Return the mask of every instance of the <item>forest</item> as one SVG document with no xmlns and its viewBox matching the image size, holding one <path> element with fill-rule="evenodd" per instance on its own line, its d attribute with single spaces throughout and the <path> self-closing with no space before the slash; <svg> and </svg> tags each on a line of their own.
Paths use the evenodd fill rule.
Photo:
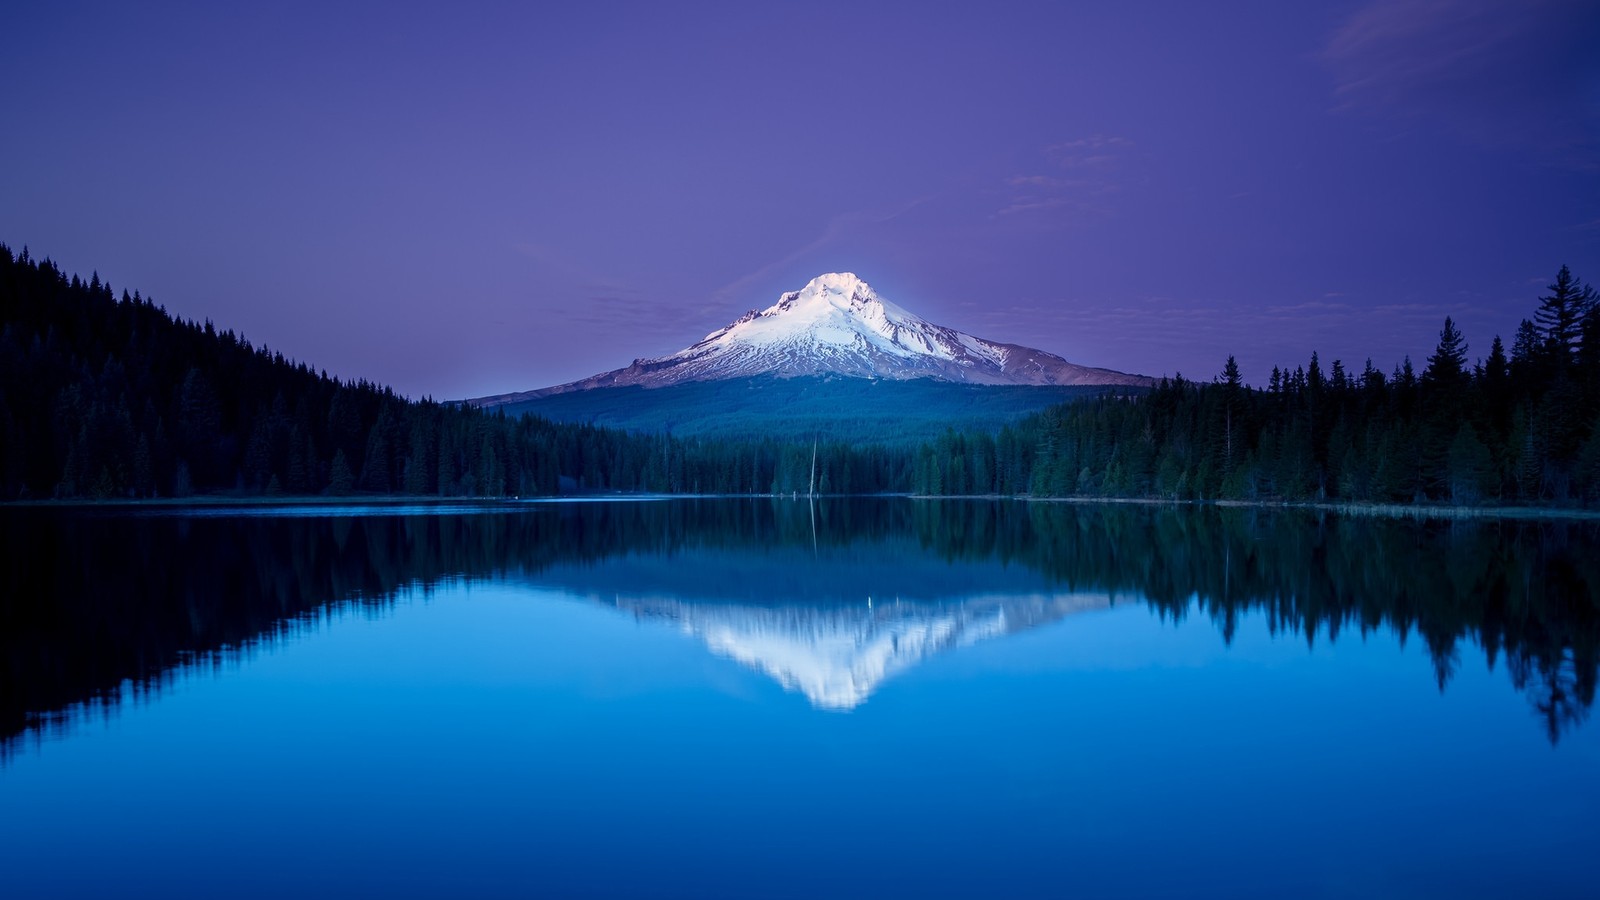
<svg viewBox="0 0 1600 900">
<path fill-rule="evenodd" d="M 902 490 L 909 480 L 909 453 L 831 441 L 801 446 L 770 438 L 733 440 L 683 439 L 499 414 L 425 398 L 413 401 L 368 381 L 341 381 L 211 324 L 178 320 L 139 292 L 116 294 L 94 274 L 87 281 L 0 244 L 0 499 L 136 499 L 218 494 L 239 496 L 389 494 L 495 497 L 548 495 L 564 492 L 783 493 L 810 490 L 814 451 L 821 491 L 868 493 Z"/>
<path fill-rule="evenodd" d="M 385 494 L 492 497 L 617 492 L 733 494 L 860 493 L 1393 503 L 1582 505 L 1600 502 L 1600 305 L 1593 290 L 1564 267 L 1516 330 L 1509 350 L 1495 336 L 1486 355 L 1472 361 L 1466 337 L 1448 317 L 1421 372 L 1407 359 L 1386 374 L 1369 360 L 1356 372 L 1338 360 L 1274 368 L 1265 387 L 1246 385 L 1232 356 L 1209 383 L 1169 377 L 1150 390 L 1115 390 L 1057 405 L 998 428 L 954 429 L 921 444 L 822 431 L 811 438 L 632 432 L 403 397 L 372 382 L 337 379 L 210 323 L 180 320 L 138 292 L 117 294 L 95 274 L 86 280 L 0 244 L 0 500 Z"/>
<path fill-rule="evenodd" d="M 1467 339 L 1448 316 L 1420 374 L 1408 358 L 1386 375 L 1368 359 L 1358 372 L 1336 359 L 1325 370 L 1317 355 L 1292 369 L 1275 367 L 1264 390 L 1244 384 L 1232 356 L 1210 383 L 1169 377 L 1145 396 L 1109 396 L 1056 406 L 991 434 L 950 432 L 918 449 L 911 490 L 930 495 L 978 494 L 1393 503 L 1496 504 L 1591 504 L 1600 500 L 1600 308 L 1594 291 L 1563 266 L 1529 318 L 1520 322 L 1509 351 L 1495 336 L 1486 356 L 1469 362 Z"/>
<path fill-rule="evenodd" d="M 578 422 L 632 431 L 668 433 L 681 438 L 714 438 L 725 441 L 761 436 L 809 446 L 816 437 L 853 445 L 875 444 L 908 451 L 951 430 L 991 433 L 1030 414 L 1112 391 L 1128 393 L 1127 387 L 1042 385 L 985 385 L 916 378 L 902 380 L 831 375 L 794 377 L 765 374 L 676 384 L 648 389 L 635 385 L 559 393 L 504 404 L 507 415 L 532 414 L 558 422 Z"/>
</svg>

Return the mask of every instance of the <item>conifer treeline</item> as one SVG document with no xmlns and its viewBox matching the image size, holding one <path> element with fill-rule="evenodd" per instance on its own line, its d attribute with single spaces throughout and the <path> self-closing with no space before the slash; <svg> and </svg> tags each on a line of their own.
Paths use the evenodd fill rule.
<svg viewBox="0 0 1600 900">
<path fill-rule="evenodd" d="M 1053 408 L 993 435 L 949 433 L 918 451 L 912 489 L 927 494 L 1089 495 L 1135 497 L 1478 503 L 1592 503 L 1600 501 L 1600 306 L 1594 292 L 1563 266 L 1532 318 L 1521 322 L 1509 353 L 1496 336 L 1486 357 L 1469 365 L 1467 340 L 1447 317 L 1436 349 L 1419 375 L 1408 359 L 1387 376 L 1369 361 L 1356 373 L 1336 359 L 1326 372 L 1314 353 L 1308 365 L 1289 371 L 1275 367 L 1265 390 L 1246 386 L 1232 357 L 1211 384 L 1167 378 L 1145 396 L 1112 396 Z"/>
<path fill-rule="evenodd" d="M 416 403 L 367 381 L 343 382 L 213 326 L 175 319 L 149 299 L 124 291 L 119 301 L 96 273 L 87 282 L 0 244 L 0 498 L 140 498 L 210 492 L 307 495 L 365 492 L 460 496 L 528 496 L 565 490 L 752 493 L 807 491 L 814 450 L 771 441 L 689 441 L 503 415 L 425 399 Z M 909 456 L 834 442 L 817 448 L 818 490 L 844 492 L 903 490 L 908 477 Z"/>
<path fill-rule="evenodd" d="M 1354 373 L 1336 359 L 1325 373 L 1315 353 L 1307 366 L 1274 370 L 1265 390 L 1246 386 L 1232 357 L 1212 383 L 1167 378 L 1146 394 L 1113 394 L 1059 406 L 991 434 L 953 432 L 913 452 L 834 441 L 815 446 L 766 440 L 675 439 L 493 413 L 429 400 L 411 401 L 366 381 L 340 381 L 213 326 L 178 320 L 137 293 L 118 298 L 96 275 L 86 282 L 0 244 L 0 498 L 140 498 L 208 492 L 292 495 L 370 493 L 461 496 L 530 496 L 570 490 L 692 493 L 871 493 L 973 494 L 1478 503 L 1600 503 L 1600 302 L 1565 266 L 1506 351 L 1498 336 L 1485 357 L 1469 365 L 1467 340 L 1447 317 L 1436 349 L 1419 375 L 1408 360 L 1386 375 L 1371 364 Z"/>
</svg>

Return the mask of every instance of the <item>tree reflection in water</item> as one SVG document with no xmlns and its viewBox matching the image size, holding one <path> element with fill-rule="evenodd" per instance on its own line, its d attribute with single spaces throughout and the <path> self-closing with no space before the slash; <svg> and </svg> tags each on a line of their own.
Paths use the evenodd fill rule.
<svg viewBox="0 0 1600 900">
<path fill-rule="evenodd" d="M 1461 662 L 1461 644 L 1474 642 L 1525 693 L 1552 743 L 1583 721 L 1594 700 L 1600 641 L 1600 524 L 1584 520 L 1412 520 L 1265 508 L 833 498 L 810 503 L 760 498 L 499 505 L 471 508 L 248 510 L 194 516 L 173 512 L 22 508 L 0 510 L 0 757 L 22 740 L 69 728 L 77 719 L 158 690 L 187 671 L 241 657 L 317 622 L 333 608 L 382 611 L 403 592 L 466 579 L 543 580 L 577 565 L 595 573 L 606 560 L 661 561 L 661 571 L 694 572 L 701 556 L 741 560 L 739 584 L 763 585 L 759 598 L 698 581 L 652 583 L 652 592 L 677 599 L 799 606 L 852 602 L 873 593 L 947 602 L 1002 564 L 1055 591 L 1093 593 L 1147 604 L 1174 621 L 1202 613 L 1231 641 L 1242 615 L 1260 613 L 1275 635 L 1302 634 L 1307 644 L 1385 628 L 1426 643 L 1442 691 Z"/>
</svg>

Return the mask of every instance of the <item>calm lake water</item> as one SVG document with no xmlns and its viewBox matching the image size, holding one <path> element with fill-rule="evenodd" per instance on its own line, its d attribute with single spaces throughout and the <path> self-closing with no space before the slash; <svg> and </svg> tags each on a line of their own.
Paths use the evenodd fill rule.
<svg viewBox="0 0 1600 900">
<path fill-rule="evenodd" d="M 1600 526 L 1592 522 L 1412 522 L 1283 511 L 956 501 L 751 499 L 191 511 L 0 509 L 0 893 L 7 897 L 434 896 L 448 894 L 583 897 L 1147 896 L 1308 897 L 1595 896 L 1600 837 L 1600 727 L 1588 720 L 1600 661 Z"/>
</svg>

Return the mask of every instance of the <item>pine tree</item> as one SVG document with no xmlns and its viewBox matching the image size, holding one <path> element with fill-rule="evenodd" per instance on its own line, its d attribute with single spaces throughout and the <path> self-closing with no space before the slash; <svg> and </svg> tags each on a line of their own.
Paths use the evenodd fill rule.
<svg viewBox="0 0 1600 900">
<path fill-rule="evenodd" d="M 1459 388 L 1465 379 L 1468 345 L 1450 316 L 1446 316 L 1437 347 L 1429 358 L 1423 376 L 1423 381 L 1440 390 L 1454 390 Z"/>
<path fill-rule="evenodd" d="M 1222 374 L 1222 406 L 1221 441 L 1222 475 L 1225 479 L 1233 473 L 1239 453 L 1235 445 L 1236 427 L 1236 418 L 1240 415 L 1242 404 L 1242 378 L 1235 357 L 1230 354 L 1226 360 Z"/>
<path fill-rule="evenodd" d="M 1515 332 L 1510 359 L 1511 367 L 1513 375 L 1520 378 L 1533 364 L 1540 354 L 1541 344 L 1538 327 L 1531 320 L 1523 319 Z"/>
<path fill-rule="evenodd" d="M 1573 362 L 1578 352 L 1581 322 L 1594 302 L 1595 296 L 1594 290 L 1572 275 L 1568 267 L 1563 265 L 1559 271 L 1555 282 L 1548 286 L 1550 294 L 1539 298 L 1541 304 L 1535 314 L 1535 321 L 1543 341 L 1543 350 L 1557 366 L 1563 368 Z"/>
<path fill-rule="evenodd" d="M 1487 387 L 1494 389 L 1501 387 L 1509 376 L 1509 363 L 1500 337 L 1496 335 L 1493 339 L 1489 356 L 1483 365 L 1483 376 Z"/>
</svg>

